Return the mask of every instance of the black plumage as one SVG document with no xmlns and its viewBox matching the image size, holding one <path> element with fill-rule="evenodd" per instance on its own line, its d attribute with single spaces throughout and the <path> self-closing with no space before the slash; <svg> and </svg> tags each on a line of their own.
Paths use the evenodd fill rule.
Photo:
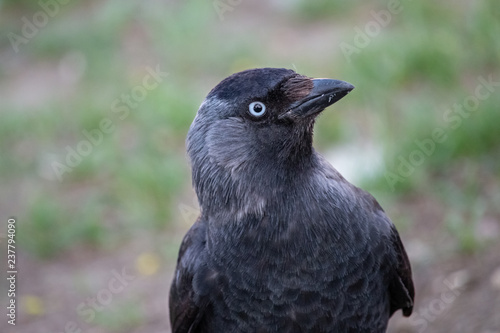
<svg viewBox="0 0 500 333">
<path fill-rule="evenodd" d="M 286 69 L 263 68 L 239 72 L 225 79 L 210 92 L 201 106 L 188 134 L 187 147 L 192 166 L 193 183 L 201 208 L 201 215 L 186 235 L 181 246 L 176 271 L 170 293 L 170 316 L 173 332 L 385 332 L 390 316 L 400 308 L 407 317 L 412 313 L 414 294 L 410 264 L 397 231 L 378 203 L 371 195 L 349 183 L 312 148 L 313 125 L 316 117 L 323 109 L 339 100 L 355 87 L 345 82 L 325 79 L 311 79 Z"/>
</svg>

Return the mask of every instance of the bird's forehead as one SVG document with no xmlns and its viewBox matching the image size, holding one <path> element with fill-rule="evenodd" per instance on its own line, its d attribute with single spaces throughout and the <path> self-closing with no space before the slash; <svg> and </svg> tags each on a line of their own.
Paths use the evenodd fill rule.
<svg viewBox="0 0 500 333">
<path fill-rule="evenodd" d="M 297 74 L 292 70 L 281 68 L 261 68 L 259 69 L 253 69 L 233 74 L 222 81 L 210 92 L 207 98 L 214 97 L 221 100 L 226 100 L 244 97 L 265 96 L 269 90 L 274 89 L 279 83 Z"/>
</svg>

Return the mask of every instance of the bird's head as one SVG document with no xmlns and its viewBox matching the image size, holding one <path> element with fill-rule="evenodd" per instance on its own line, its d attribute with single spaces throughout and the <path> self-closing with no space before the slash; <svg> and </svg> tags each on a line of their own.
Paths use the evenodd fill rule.
<svg viewBox="0 0 500 333">
<path fill-rule="evenodd" d="M 208 95 L 200 107 L 188 133 L 187 146 L 193 169 L 193 182 L 202 206 L 203 191 L 216 192 L 217 182 L 231 181 L 237 179 L 248 181 L 270 179 L 269 175 L 286 178 L 287 170 L 296 170 L 306 164 L 312 153 L 312 136 L 314 121 L 319 113 L 349 93 L 354 87 L 346 82 L 330 79 L 314 79 L 295 73 L 292 69 L 260 68 L 236 73 L 221 81 Z"/>
</svg>

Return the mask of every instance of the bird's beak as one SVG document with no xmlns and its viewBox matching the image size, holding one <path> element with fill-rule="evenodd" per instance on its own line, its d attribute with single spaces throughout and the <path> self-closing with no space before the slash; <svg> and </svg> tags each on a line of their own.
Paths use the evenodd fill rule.
<svg viewBox="0 0 500 333">
<path fill-rule="evenodd" d="M 331 79 L 312 79 L 313 87 L 307 96 L 296 101 L 290 105 L 290 109 L 279 117 L 282 118 L 290 118 L 294 119 L 301 118 L 306 118 L 313 115 L 316 115 L 322 111 L 327 107 L 333 104 L 342 98 L 355 88 L 349 83 L 343 81 Z"/>
</svg>

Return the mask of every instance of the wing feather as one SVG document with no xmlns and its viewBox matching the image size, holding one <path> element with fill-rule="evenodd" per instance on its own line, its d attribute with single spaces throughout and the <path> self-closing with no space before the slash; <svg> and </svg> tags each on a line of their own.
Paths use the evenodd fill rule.
<svg viewBox="0 0 500 333">
<path fill-rule="evenodd" d="M 193 286 L 193 279 L 196 273 L 200 268 L 202 255 L 205 250 L 206 224 L 199 218 L 185 236 L 181 245 L 179 253 L 175 275 L 171 286 L 169 300 L 170 320 L 173 333 L 194 333 L 199 331 L 199 324 L 202 318 L 207 305 L 204 300 L 196 295 Z"/>
</svg>

